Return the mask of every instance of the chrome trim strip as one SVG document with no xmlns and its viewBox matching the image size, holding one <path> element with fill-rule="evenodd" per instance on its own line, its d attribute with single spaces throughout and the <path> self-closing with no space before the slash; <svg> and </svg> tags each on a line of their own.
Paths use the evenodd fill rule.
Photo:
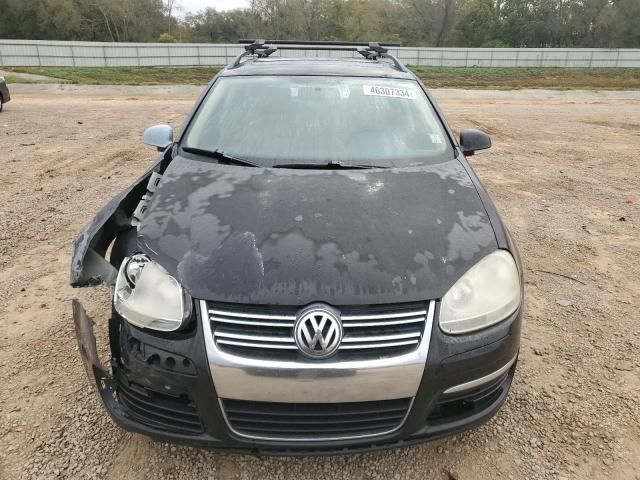
<svg viewBox="0 0 640 480">
<path fill-rule="evenodd" d="M 402 334 L 373 336 L 367 337 L 363 336 L 347 337 L 342 340 L 343 343 L 356 343 L 361 342 L 366 343 L 379 341 L 398 340 L 410 338 L 420 337 L 422 332 L 416 332 L 404 333 Z"/>
<path fill-rule="evenodd" d="M 418 344 L 420 342 L 416 339 L 412 340 L 394 342 L 384 343 L 362 344 L 341 345 L 338 350 L 368 349 L 375 348 L 394 347 L 406 345 Z"/>
<path fill-rule="evenodd" d="M 225 316 L 247 318 L 263 319 L 270 320 L 291 320 L 296 321 L 296 315 L 279 315 L 257 314 L 253 314 L 246 312 L 242 312 L 224 311 L 213 309 L 207 309 L 208 313 Z"/>
<path fill-rule="evenodd" d="M 294 403 L 337 403 L 394 399 L 415 397 L 424 371 L 429 348 L 435 313 L 435 301 L 429 301 L 422 338 L 417 347 L 411 351 L 398 355 L 372 358 L 365 360 L 353 360 L 337 361 L 332 359 L 291 361 L 291 360 L 249 358 L 222 350 L 216 346 L 216 341 L 224 341 L 223 337 L 214 339 L 206 301 L 201 300 L 199 304 L 206 351 L 212 378 L 218 396 L 222 398 L 255 401 Z"/>
<path fill-rule="evenodd" d="M 266 322 L 256 321 L 242 320 L 230 319 L 214 316 L 209 316 L 210 320 L 222 323 L 237 324 L 241 325 L 264 326 L 280 327 L 289 328 L 294 326 L 294 322 L 282 322 L 278 323 L 274 322 Z"/>
<path fill-rule="evenodd" d="M 499 369 L 489 374 L 471 381 L 451 387 L 444 391 L 443 394 L 449 394 L 456 393 L 472 389 L 478 387 L 482 385 L 498 378 L 507 372 L 515 362 L 517 358 L 517 353 L 509 362 Z"/>
<path fill-rule="evenodd" d="M 349 321 L 343 323 L 343 328 L 352 328 L 374 326 L 385 326 L 406 324 L 415 323 L 420 323 L 425 321 L 424 315 L 419 317 L 408 319 L 399 320 L 391 321 L 369 322 Z"/>
<path fill-rule="evenodd" d="M 405 312 L 397 313 L 384 314 L 364 315 L 341 315 L 341 320 L 344 321 L 367 320 L 375 320 L 389 318 L 398 318 L 416 316 L 423 316 L 427 314 L 427 310 L 420 310 L 418 311 Z"/>
<path fill-rule="evenodd" d="M 222 339 L 218 338 L 217 343 L 219 344 L 244 347 L 249 347 L 286 350 L 297 350 L 298 347 L 294 345 L 283 344 L 272 343 L 274 344 L 264 343 L 255 343 L 248 341 L 235 340 L 226 338 Z M 416 339 L 412 340 L 384 343 L 362 344 L 341 345 L 338 350 L 354 350 L 378 348 L 393 347 L 410 345 L 414 345 L 420 342 Z"/>
<path fill-rule="evenodd" d="M 216 343 L 235 346 L 248 347 L 262 348 L 271 349 L 279 349 L 296 350 L 298 349 L 296 345 L 279 344 L 257 343 L 243 341 L 222 339 L 218 339 Z"/>
<path fill-rule="evenodd" d="M 389 430 L 372 434 L 342 436 L 322 437 L 323 436 L 305 438 L 299 437 L 265 436 L 252 435 L 240 433 L 232 427 L 225 410 L 224 405 L 224 399 L 218 398 L 219 405 L 225 422 L 229 430 L 234 434 L 243 438 L 255 440 L 272 441 L 311 442 L 323 442 L 341 440 L 353 440 L 376 437 L 391 434 L 401 429 L 404 425 L 411 411 L 415 398 L 412 398 L 407 408 L 407 411 L 399 425 Z"/>
<path fill-rule="evenodd" d="M 230 338 L 242 340 L 254 341 L 282 343 L 295 343 L 293 338 L 289 337 L 277 336 L 253 335 L 231 333 L 227 332 L 221 332 L 216 330 L 216 337 Z"/>
</svg>

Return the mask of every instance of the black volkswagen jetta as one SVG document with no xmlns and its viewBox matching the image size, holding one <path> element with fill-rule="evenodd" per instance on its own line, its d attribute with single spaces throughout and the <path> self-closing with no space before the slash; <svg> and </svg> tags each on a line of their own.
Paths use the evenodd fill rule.
<svg viewBox="0 0 640 480">
<path fill-rule="evenodd" d="M 111 360 L 110 372 L 98 359 L 92 321 L 78 301 L 74 301 L 74 318 L 83 361 L 113 419 L 122 427 L 160 439 L 224 449 L 282 454 L 346 452 L 403 445 L 464 430 L 488 420 L 504 402 L 513 377 L 518 353 L 522 311 L 522 270 L 514 245 L 495 208 L 465 157 L 490 146 L 490 138 L 478 130 L 463 130 L 457 142 L 426 87 L 382 47 L 340 47 L 360 52 L 363 59 L 268 58 L 275 51 L 288 48 L 256 43 L 212 80 L 198 101 L 176 141 L 168 125 L 147 129 L 143 140 L 164 152 L 147 173 L 106 205 L 76 239 L 70 279 L 74 287 L 102 283 L 114 285 L 112 317 L 109 321 Z"/>
</svg>

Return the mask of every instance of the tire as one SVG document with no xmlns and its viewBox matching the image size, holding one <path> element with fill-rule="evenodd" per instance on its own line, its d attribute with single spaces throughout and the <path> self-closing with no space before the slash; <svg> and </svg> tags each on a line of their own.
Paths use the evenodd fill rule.
<svg viewBox="0 0 640 480">
<path fill-rule="evenodd" d="M 0 112 L 2 112 L 3 108 L 3 98 L 1 94 L 0 96 Z"/>
</svg>

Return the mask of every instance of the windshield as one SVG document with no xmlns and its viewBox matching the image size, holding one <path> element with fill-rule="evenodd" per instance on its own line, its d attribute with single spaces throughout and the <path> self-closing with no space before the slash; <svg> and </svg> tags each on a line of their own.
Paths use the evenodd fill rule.
<svg viewBox="0 0 640 480">
<path fill-rule="evenodd" d="M 202 104 L 185 134 L 182 145 L 186 149 L 221 152 L 237 159 L 245 159 L 266 167 L 281 165 L 325 165 L 399 167 L 441 162 L 453 158 L 453 149 L 428 99 L 414 80 L 344 77 L 317 77 L 251 76 L 219 79 Z"/>
</svg>

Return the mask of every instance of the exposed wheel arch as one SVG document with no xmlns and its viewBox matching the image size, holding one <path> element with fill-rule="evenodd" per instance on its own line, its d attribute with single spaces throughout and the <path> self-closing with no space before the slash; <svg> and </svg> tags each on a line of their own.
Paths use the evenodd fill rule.
<svg viewBox="0 0 640 480">
<path fill-rule="evenodd" d="M 111 264 L 117 269 L 119 269 L 125 257 L 129 256 L 136 253 L 137 243 L 137 230 L 134 226 L 130 228 L 122 231 L 116 236 L 113 244 L 109 260 Z"/>
</svg>

